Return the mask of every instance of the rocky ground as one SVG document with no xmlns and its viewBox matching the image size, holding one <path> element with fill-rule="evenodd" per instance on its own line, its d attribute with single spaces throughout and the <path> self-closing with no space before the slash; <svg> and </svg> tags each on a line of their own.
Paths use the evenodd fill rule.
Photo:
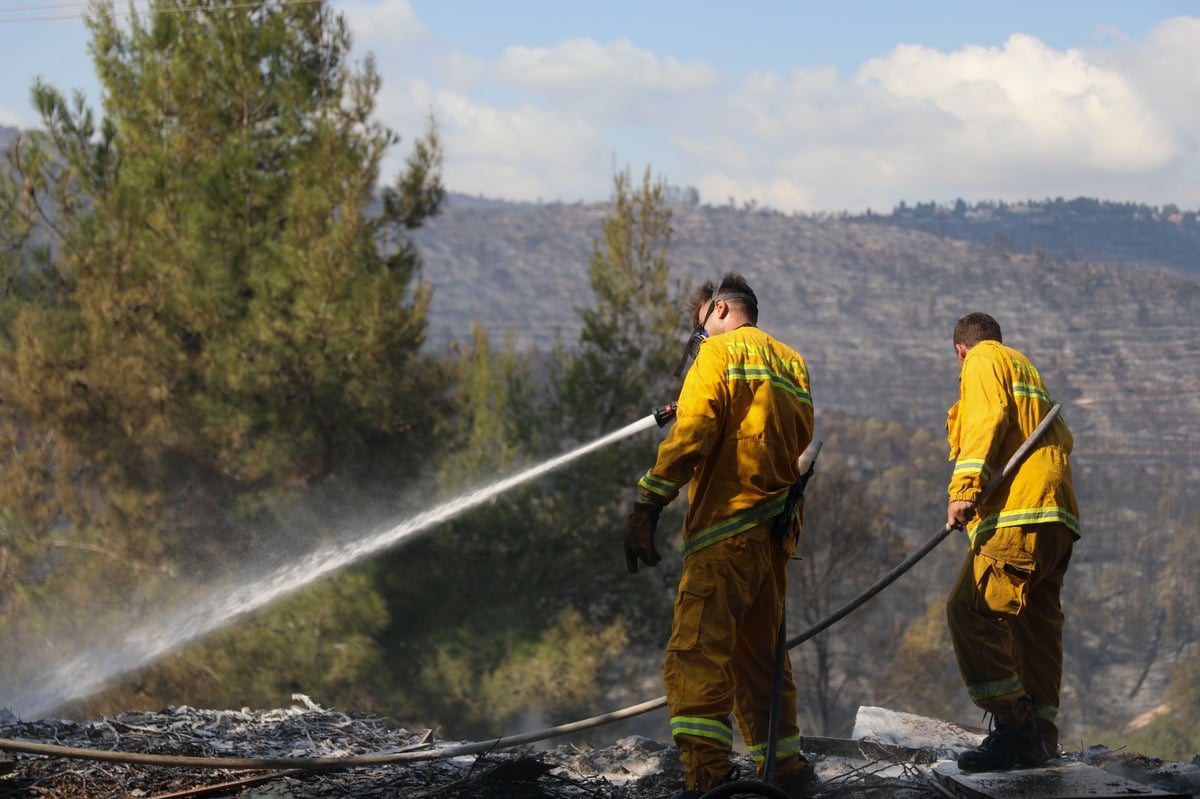
<svg viewBox="0 0 1200 799">
<path fill-rule="evenodd" d="M 216 796 L 264 799 L 312 799 L 330 797 L 397 797 L 453 799 L 661 799 L 679 788 L 681 773 L 674 747 L 642 737 L 626 737 L 606 747 L 586 749 L 571 745 L 515 747 L 454 756 L 461 743 L 435 741 L 428 731 L 395 730 L 374 716 L 325 710 L 301 696 L 300 702 L 286 709 L 222 711 L 175 707 L 159 712 L 128 712 L 86 723 L 55 719 L 23 721 L 0 709 L 0 797 L 181 799 L 185 797 Z M 926 799 L 950 795 L 932 774 L 936 765 L 973 740 L 976 733 L 946 726 L 934 731 L 940 745 L 925 745 L 907 729 L 904 715 L 864 708 L 855 740 L 805 739 L 818 771 L 820 797 Z M 1141 784 L 1166 789 L 1178 797 L 1200 791 L 1195 764 L 1169 764 L 1099 749 L 1073 755 Z M 67 748 L 36 752 L 13 751 L 12 742 Z M 238 758 L 260 768 L 225 768 L 221 758 Z M 203 758 L 204 768 L 163 761 Z M 744 776 L 754 773 L 749 759 L 739 760 Z M 918 746 L 892 744 L 888 739 L 900 737 Z M 147 754 L 146 762 L 128 762 Z M 361 766 L 355 760 L 375 759 Z"/>
</svg>

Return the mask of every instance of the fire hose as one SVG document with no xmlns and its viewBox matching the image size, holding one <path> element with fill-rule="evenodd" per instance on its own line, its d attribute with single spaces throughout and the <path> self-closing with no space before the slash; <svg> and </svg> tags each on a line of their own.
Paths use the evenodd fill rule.
<svg viewBox="0 0 1200 799">
<path fill-rule="evenodd" d="M 48 756 L 130 764 L 230 770 L 286 769 L 320 771 L 442 759 L 485 753 L 541 741 L 634 717 L 665 706 L 667 697 L 662 696 L 622 709 L 580 720 L 521 734 L 438 747 L 426 740 L 393 752 L 351 756 L 312 758 L 249 758 L 182 756 L 94 750 L 0 738 L 0 750 Z M 956 528 L 948 523 L 902 562 L 833 614 L 786 642 L 787 650 L 792 649 L 835 624 L 872 598 L 910 569 L 938 545 Z M 993 490 L 1013 473 L 1061 411 L 1061 404 L 1055 402 L 1043 419 L 1000 471 L 984 487 L 977 501 L 981 503 Z M 757 792 L 766 796 L 779 796 L 778 790 L 764 784 L 741 781 L 726 784 L 704 795 L 710 799 L 730 795 L 735 785 L 742 792 Z M 674 416 L 672 410 L 660 425 Z"/>
</svg>

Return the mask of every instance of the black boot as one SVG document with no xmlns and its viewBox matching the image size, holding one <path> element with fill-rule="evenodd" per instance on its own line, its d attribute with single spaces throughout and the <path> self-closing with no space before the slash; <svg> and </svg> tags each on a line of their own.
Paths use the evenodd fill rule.
<svg viewBox="0 0 1200 799">
<path fill-rule="evenodd" d="M 783 760 L 777 768 L 774 777 L 774 784 L 792 799 L 805 799 L 811 796 L 816 784 L 815 772 L 813 767 L 804 756 L 800 756 Z"/>
<path fill-rule="evenodd" d="M 1020 724 L 1002 725 L 993 716 L 993 730 L 981 743 L 978 749 L 965 751 L 958 756 L 957 765 L 961 771 L 993 771 L 1024 767 L 1036 767 L 1046 762 L 1050 757 L 1032 713 L 1028 713 Z"/>
<path fill-rule="evenodd" d="M 707 791 L 724 784 L 736 781 L 740 772 L 737 767 L 733 766 L 723 779 L 718 782 L 717 784 L 706 789 L 692 788 L 685 788 L 671 795 L 670 799 L 700 799 Z"/>
</svg>

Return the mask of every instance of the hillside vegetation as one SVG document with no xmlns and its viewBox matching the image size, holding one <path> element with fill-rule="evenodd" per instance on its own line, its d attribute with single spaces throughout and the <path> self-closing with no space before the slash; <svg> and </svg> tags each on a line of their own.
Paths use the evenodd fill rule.
<svg viewBox="0 0 1200 799">
<path fill-rule="evenodd" d="M 888 215 L 868 214 L 858 220 L 912 228 L 940 235 L 1025 251 L 1039 249 L 1058 259 L 1083 260 L 1142 268 L 1167 268 L 1193 277 L 1200 274 L 1200 220 L 1197 213 L 1174 206 L 1153 207 L 1142 204 L 1111 202 L 1082 197 L 1069 200 L 1059 199 L 1015 203 L 987 202 L 970 205 L 959 199 L 952 207 L 923 202 L 911 207 L 903 202 Z"/>
<path fill-rule="evenodd" d="M 694 283 L 732 270 L 744 273 L 763 298 L 761 326 L 798 347 L 809 360 L 819 409 L 883 418 L 940 431 L 956 392 L 957 366 L 948 337 L 956 319 L 970 310 L 987 310 L 1001 321 L 1007 342 L 1023 350 L 1039 364 L 1077 434 L 1081 456 L 1125 459 L 1130 466 L 1152 463 L 1193 464 L 1200 445 L 1200 430 L 1192 423 L 1200 413 L 1199 280 L 1160 269 L 1132 269 L 1098 263 L 1053 259 L 1044 252 L 1024 253 L 893 226 L 851 220 L 821 219 L 712 207 L 676 207 L 669 260 L 674 278 Z M 569 341 L 578 331 L 577 307 L 587 302 L 586 262 L 605 206 L 480 203 L 452 194 L 443 213 L 416 234 L 435 292 L 431 308 L 430 339 L 435 345 L 465 335 L 474 319 L 496 335 L 510 329 L 523 347 L 549 349 L 557 333 Z"/>
</svg>

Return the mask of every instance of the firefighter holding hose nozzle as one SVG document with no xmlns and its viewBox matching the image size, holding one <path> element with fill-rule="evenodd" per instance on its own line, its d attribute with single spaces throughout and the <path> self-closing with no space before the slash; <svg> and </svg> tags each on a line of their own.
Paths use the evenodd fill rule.
<svg viewBox="0 0 1200 799">
<path fill-rule="evenodd" d="M 676 422 L 660 444 L 656 462 L 638 482 L 639 496 L 624 528 L 627 569 L 636 573 L 639 561 L 652 567 L 662 560 L 653 541 L 660 512 L 687 485 L 689 505 L 683 528 L 683 565 L 664 662 L 664 678 L 672 734 L 680 753 L 685 783 L 677 799 L 692 799 L 737 777 L 730 758 L 733 740 L 732 715 L 761 773 L 766 759 L 776 646 L 784 611 L 788 561 L 796 548 L 803 508 L 788 505 L 789 489 L 801 479 L 799 458 L 813 438 L 814 414 L 806 362 L 798 352 L 758 328 L 758 298 L 742 276 L 730 273 L 717 284 L 709 280 L 690 296 L 688 311 L 695 327 L 680 365 L 680 373 L 692 357 L 675 410 Z M 791 664 L 785 656 L 773 781 L 790 796 L 805 796 L 813 782 L 813 770 L 801 751 Z M 772 535 L 784 506 L 793 517 L 779 526 L 784 535 Z"/>
</svg>

